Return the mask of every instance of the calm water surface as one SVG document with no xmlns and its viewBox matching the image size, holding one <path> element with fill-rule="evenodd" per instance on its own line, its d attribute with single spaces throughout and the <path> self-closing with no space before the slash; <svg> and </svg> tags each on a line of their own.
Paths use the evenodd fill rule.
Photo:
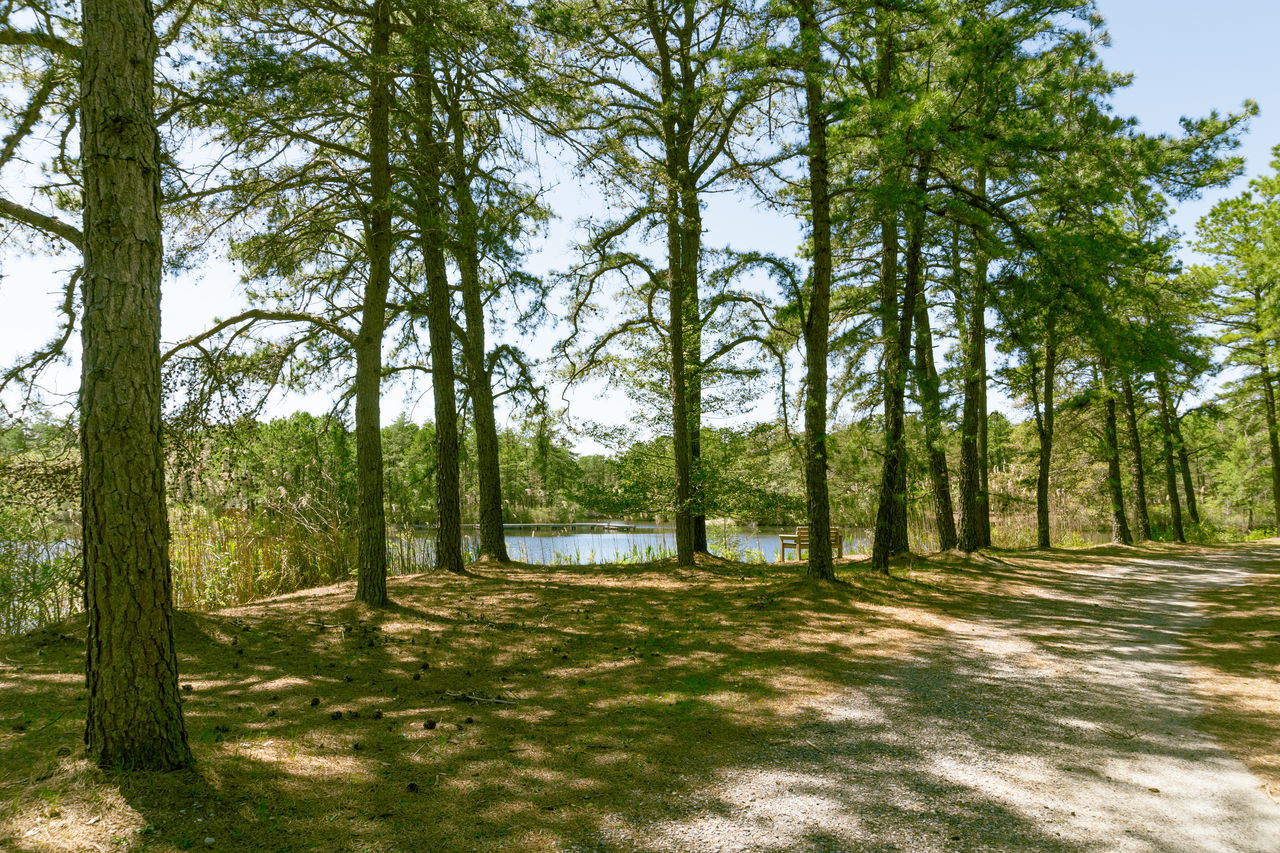
<svg viewBox="0 0 1280 853">
<path fill-rule="evenodd" d="M 595 526 L 584 523 L 576 525 L 507 525 L 505 539 L 511 559 L 537 564 L 641 561 L 660 558 L 673 554 L 676 547 L 674 527 L 649 523 L 632 524 L 619 522 Z M 711 553 L 748 562 L 773 562 L 778 559 L 779 533 L 794 534 L 795 527 L 756 527 L 708 525 L 708 536 Z M 865 530 L 845 530 L 845 554 L 863 548 L 868 541 Z M 467 545 L 478 545 L 474 528 L 463 531 Z"/>
</svg>

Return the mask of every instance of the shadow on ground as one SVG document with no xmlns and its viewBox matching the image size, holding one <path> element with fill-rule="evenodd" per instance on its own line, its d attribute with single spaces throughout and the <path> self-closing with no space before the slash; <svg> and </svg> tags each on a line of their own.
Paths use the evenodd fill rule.
<svg viewBox="0 0 1280 853">
<path fill-rule="evenodd" d="M 1272 800 L 1280 800 L 1280 561 L 1265 558 L 1252 561 L 1253 574 L 1248 583 L 1220 587 L 1206 592 L 1200 599 L 1204 611 L 1210 618 L 1189 633 L 1186 652 L 1194 665 L 1196 691 L 1207 704 L 1200 724 L 1216 737 L 1230 744 L 1252 771 L 1266 783 Z"/>
<path fill-rule="evenodd" d="M 394 608 L 376 613 L 349 602 L 350 585 L 311 591 L 210 615 L 180 615 L 177 630 L 187 726 L 199 767 L 176 774 L 105 773 L 82 761 L 82 628 L 63 627 L 0 644 L 0 843 L 17 850 L 170 849 L 376 851 L 1129 849 L 1094 845 L 1100 832 L 1135 838 L 1135 849 L 1170 849 L 1161 816 L 1219 824 L 1218 809 L 1240 805 L 1209 796 L 1194 815 L 1174 815 L 1201 792 L 1177 768 L 1220 762 L 1222 754 L 1208 739 L 1187 737 L 1176 656 L 1179 635 L 1194 617 L 1169 581 L 1186 556 L 1156 548 L 921 560 L 888 579 L 846 564 L 843 584 L 825 586 L 794 580 L 795 568 L 752 567 L 712 560 L 693 568 L 479 565 L 464 577 L 429 575 L 393 581 Z M 1086 798 L 1099 798 L 1091 829 L 1077 826 Z M 1111 567 L 1126 561 L 1143 569 L 1119 585 Z M 1133 821 L 1118 801 L 1139 802 L 1142 819 Z"/>
</svg>

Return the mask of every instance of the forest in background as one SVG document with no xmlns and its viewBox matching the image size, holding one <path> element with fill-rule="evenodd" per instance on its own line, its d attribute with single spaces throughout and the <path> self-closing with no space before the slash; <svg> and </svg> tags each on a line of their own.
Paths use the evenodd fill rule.
<svg viewBox="0 0 1280 853">
<path fill-rule="evenodd" d="M 267 422 L 253 421 L 171 437 L 168 478 L 174 586 L 178 607 L 211 609 L 350 578 L 356 558 L 354 436 L 339 419 L 300 414 Z M 74 425 L 43 415 L 4 426 L 0 440 L 0 636 L 59 620 L 81 608 L 78 457 Z M 536 416 L 499 432 L 505 522 L 547 524 L 594 520 L 669 520 L 673 513 L 670 439 L 637 442 L 608 455 L 579 455 L 552 418 Z M 1265 422 L 1250 415 L 1242 389 L 1233 387 L 1216 399 L 1186 409 L 1179 415 L 1200 521 L 1186 530 L 1191 541 L 1210 542 L 1274 535 Z M 745 526 L 804 523 L 804 487 L 798 443 L 779 422 L 703 430 L 708 515 Z M 1084 545 L 1110 535 L 1110 505 L 1098 485 L 1106 480 L 1097 399 L 1086 390 L 1065 406 L 1051 479 L 1054 546 Z M 1031 421 L 1014 423 L 997 411 L 990 416 L 994 546 L 1013 549 L 1034 546 L 1038 441 Z M 434 428 L 401 418 L 383 429 L 388 524 L 401 532 L 434 525 Z M 835 429 L 831 434 L 832 516 L 837 525 L 866 532 L 874 523 L 874 500 L 881 461 L 871 449 L 881 424 L 873 418 Z M 910 542 L 914 551 L 937 550 L 936 511 L 923 458 L 924 432 L 918 416 L 907 419 Z M 434 556 L 424 535 L 391 536 L 389 573 L 406 574 L 433 569 Z M 1162 478 L 1156 413 L 1145 408 L 1138 421 L 1148 481 Z M 475 462 L 460 456 L 462 519 L 469 526 L 478 522 Z M 1174 540 L 1168 499 L 1157 493 L 1149 500 L 1153 539 Z M 1120 448 L 1131 456 L 1127 435 Z"/>
<path fill-rule="evenodd" d="M 505 560 L 503 522 L 658 516 L 673 524 L 679 562 L 710 548 L 707 520 L 809 524 L 816 533 L 806 572 L 831 579 L 830 525 L 868 529 L 876 569 L 910 550 L 1073 544 L 1105 530 L 1117 541 L 1236 536 L 1274 524 L 1280 505 L 1280 450 L 1273 393 L 1277 178 L 1263 177 L 1207 215 L 1191 241 L 1207 264 L 1185 269 L 1170 207 L 1239 177 L 1244 163 L 1232 154 L 1257 106 L 1183 120 L 1179 134 L 1145 134 L 1110 105 L 1129 78 L 1102 65 L 1105 23 L 1088 0 L 793 2 L 540 0 L 530 3 L 394 0 L 348 5 L 302 0 L 226 0 L 146 10 L 156 75 L 144 82 L 159 155 L 154 174 L 156 213 L 154 317 L 139 309 L 117 321 L 158 320 L 160 275 L 234 262 L 248 306 L 163 349 L 134 373 L 85 349 L 84 380 L 138 382 L 164 430 L 133 449 L 163 463 L 167 492 L 136 522 L 157 533 L 168 518 L 177 601 L 209 606 L 355 575 L 359 600 L 383 605 L 387 572 L 465 565 L 463 524 L 478 525 L 476 552 Z M 1 39 L 5 248 L 69 260 L 58 334 L 3 375 L 25 401 L 101 306 L 82 266 L 90 238 L 82 159 L 81 25 L 72 6 L 56 1 L 4 6 Z M 76 504 L 108 451 L 77 451 L 124 433 L 85 404 L 73 427 L 18 413 L 5 431 L 5 546 L 13 551 L 8 600 L 77 607 Z M 545 408 L 548 382 L 605 381 L 634 400 L 636 429 L 614 437 L 612 456 L 578 458 Z M 803 242 L 789 256 L 705 242 L 708 199 L 727 192 L 803 224 Z M 527 271 L 530 246 L 552 218 L 544 159 L 553 158 L 599 196 L 599 209 L 577 222 L 567 267 L 544 277 Z M 336 417 L 256 421 L 273 393 L 331 391 Z M 430 388 L 431 422 L 382 427 L 382 399 L 392 385 Z M 756 426 L 710 427 L 773 396 L 779 416 Z M 1019 423 L 988 409 L 993 386 L 1021 408 Z M 431 542 L 405 550 L 396 529 L 430 524 Z M 535 337 L 556 341 L 540 363 L 524 350 Z M 134 518 L 122 505 L 102 517 Z"/>
</svg>

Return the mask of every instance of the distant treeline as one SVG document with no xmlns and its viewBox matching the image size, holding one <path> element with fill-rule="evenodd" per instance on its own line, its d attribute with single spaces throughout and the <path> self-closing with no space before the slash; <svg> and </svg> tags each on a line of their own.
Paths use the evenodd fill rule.
<svg viewBox="0 0 1280 853">
<path fill-rule="evenodd" d="M 300 413 L 266 422 L 249 420 L 169 436 L 169 497 L 175 512 L 309 518 L 309 527 L 341 527 L 351 524 L 356 502 L 354 433 L 337 418 Z M 661 520 L 672 512 L 670 437 L 631 442 L 606 455 L 579 455 L 563 429 L 549 417 L 517 421 L 499 432 L 505 522 L 548 523 L 607 518 Z M 1242 389 L 1236 388 L 1179 416 L 1202 523 L 1237 533 L 1275 525 L 1270 501 L 1266 425 L 1237 400 Z M 702 429 L 702 489 L 709 517 L 766 525 L 802 524 L 805 504 L 798 437 L 778 422 Z M 40 416 L 0 426 L 0 503 L 9 532 L 15 517 L 38 515 L 72 535 L 78 499 L 77 452 L 73 425 Z M 1107 472 L 1098 446 L 1097 401 L 1086 393 L 1063 403 L 1052 472 L 1055 508 L 1066 515 L 1064 528 L 1104 530 L 1109 523 L 1110 505 L 1101 490 Z M 387 518 L 391 526 L 434 524 L 434 425 L 401 418 L 382 429 Z M 842 526 L 867 527 L 873 524 L 880 463 L 879 416 L 836 427 L 830 435 L 833 518 Z M 1032 421 L 1014 423 L 1000 411 L 989 415 L 988 440 L 994 509 L 1008 518 L 1034 513 L 1037 441 Z M 909 505 L 922 520 L 933 515 L 920 419 L 908 417 Z M 1162 482 L 1157 413 L 1143 411 L 1138 420 L 1148 483 Z M 461 457 L 463 522 L 476 523 L 477 488 L 474 458 L 465 452 Z M 1147 496 L 1157 528 L 1167 524 L 1167 498 L 1153 487 Z M 1017 531 L 1006 525 L 1011 535 L 998 544 L 1021 544 Z M 928 547 L 933 533 L 926 530 L 918 546 Z M 946 440 L 959 444 L 954 427 Z"/>
<path fill-rule="evenodd" d="M 178 606 L 202 609 L 349 578 L 357 567 L 355 433 L 338 419 L 300 413 L 268 422 L 250 421 L 171 432 L 167 448 L 174 586 Z M 79 479 L 75 425 L 40 415 L 0 427 L 0 634 L 60 619 L 81 606 L 78 511 Z M 666 521 L 674 512 L 670 437 L 627 443 L 609 455 L 578 455 L 571 440 L 552 418 L 530 418 L 499 431 L 505 522 L 546 523 L 605 518 Z M 1249 403 L 1253 389 L 1242 385 L 1180 415 L 1180 429 L 1201 521 L 1188 529 L 1193 539 L 1233 538 L 1273 527 L 1266 424 Z M 702 487 L 709 516 L 747 524 L 786 525 L 804 522 L 804 483 L 798 437 L 778 422 L 702 429 Z M 1061 405 L 1050 495 L 1054 545 L 1080 544 L 1104 537 L 1111 518 L 1096 396 L 1081 391 Z M 414 536 L 412 526 L 434 524 L 434 426 L 400 419 L 382 429 L 392 573 L 431 569 L 435 546 L 428 535 Z M 1033 420 L 1014 423 L 997 411 L 988 420 L 994 543 L 1008 548 L 1035 545 L 1038 442 Z M 839 527 L 863 529 L 873 526 L 880 468 L 880 418 L 872 417 L 836 428 L 829 437 L 832 519 Z M 920 419 L 907 417 L 908 499 L 912 548 L 929 551 L 937 546 L 935 515 Z M 1139 410 L 1138 424 L 1147 483 L 1164 481 L 1158 411 Z M 474 459 L 465 453 L 461 461 L 464 523 L 476 523 L 478 490 Z M 1167 497 L 1159 487 L 1149 489 L 1148 502 L 1156 538 L 1172 538 Z M 946 434 L 948 453 L 957 452 L 959 435 L 954 425 Z M 1128 436 L 1122 436 L 1121 452 L 1132 459 Z"/>
</svg>

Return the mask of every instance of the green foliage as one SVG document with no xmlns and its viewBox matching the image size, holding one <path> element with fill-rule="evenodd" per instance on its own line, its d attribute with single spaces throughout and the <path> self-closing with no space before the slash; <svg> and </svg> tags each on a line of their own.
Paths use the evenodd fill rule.
<svg viewBox="0 0 1280 853">
<path fill-rule="evenodd" d="M 15 633 L 59 620 L 80 608 L 82 593 L 78 520 L 79 472 L 72 425 L 40 416 L 32 420 L 9 422 L 0 427 L 0 634 Z"/>
<path fill-rule="evenodd" d="M 794 523 L 803 516 L 804 499 L 802 473 L 789 440 L 777 425 L 764 424 L 740 428 L 703 428 L 701 482 L 704 507 L 708 518 L 726 518 L 769 525 Z M 674 492 L 670 438 L 662 437 L 622 444 L 612 456 L 585 461 L 594 475 L 581 477 L 576 495 L 584 512 L 605 517 L 649 518 L 656 514 L 669 519 L 674 512 L 671 496 Z"/>
</svg>

